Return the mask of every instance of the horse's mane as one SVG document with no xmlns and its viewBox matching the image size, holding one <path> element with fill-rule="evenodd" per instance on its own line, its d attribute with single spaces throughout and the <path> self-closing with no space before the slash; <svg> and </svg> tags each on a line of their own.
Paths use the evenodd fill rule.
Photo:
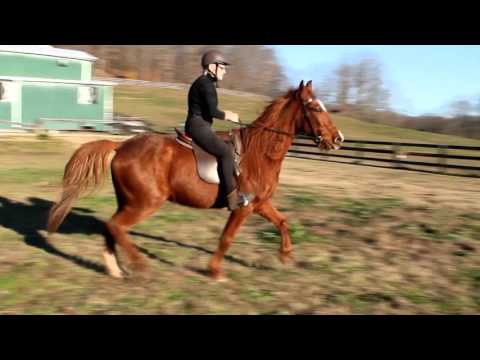
<svg viewBox="0 0 480 360">
<path fill-rule="evenodd" d="M 253 177 L 258 179 L 262 172 L 260 161 L 266 156 L 272 160 L 278 160 L 280 154 L 284 154 L 286 151 L 285 147 L 290 145 L 285 139 L 290 139 L 286 136 L 272 131 L 263 130 L 262 128 L 277 129 L 281 129 L 283 124 L 279 122 L 282 112 L 288 103 L 295 98 L 296 90 L 290 89 L 286 94 L 275 99 L 268 105 L 260 116 L 251 125 L 246 131 L 244 138 L 244 145 L 245 151 L 242 157 L 242 162 L 246 168 L 249 177 Z"/>
</svg>

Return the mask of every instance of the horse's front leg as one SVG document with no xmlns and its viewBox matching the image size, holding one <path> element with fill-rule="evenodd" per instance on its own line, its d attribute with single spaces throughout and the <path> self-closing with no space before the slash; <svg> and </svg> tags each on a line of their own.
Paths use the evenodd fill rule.
<svg viewBox="0 0 480 360">
<path fill-rule="evenodd" d="M 272 205 L 270 199 L 257 208 L 256 212 L 266 219 L 273 223 L 279 230 L 282 238 L 280 251 L 279 256 L 281 262 L 285 264 L 288 260 L 292 260 L 292 254 L 293 248 L 289 231 L 289 227 L 287 222 L 287 218 L 283 215 Z"/>
<path fill-rule="evenodd" d="M 235 235 L 239 228 L 245 220 L 253 211 L 252 206 L 242 208 L 238 209 L 232 212 L 224 229 L 220 241 L 219 246 L 212 259 L 209 265 L 210 273 L 213 278 L 217 280 L 223 280 L 224 278 L 223 273 L 220 266 L 225 254 L 230 246 L 234 239 Z"/>
</svg>

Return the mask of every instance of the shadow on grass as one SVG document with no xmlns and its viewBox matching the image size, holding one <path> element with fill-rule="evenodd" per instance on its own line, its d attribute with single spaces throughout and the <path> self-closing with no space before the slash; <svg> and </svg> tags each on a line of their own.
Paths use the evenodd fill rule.
<svg viewBox="0 0 480 360">
<path fill-rule="evenodd" d="M 46 223 L 49 211 L 54 203 L 50 201 L 33 197 L 28 198 L 26 203 L 14 201 L 0 196 L 0 226 L 13 230 L 18 234 L 24 237 L 24 240 L 27 245 L 40 249 L 48 253 L 70 261 L 75 264 L 82 267 L 102 274 L 106 274 L 104 266 L 92 261 L 76 255 L 68 254 L 58 249 L 44 236 L 39 232 L 46 229 Z M 58 231 L 62 234 L 70 234 L 79 233 L 87 235 L 97 234 L 102 233 L 103 223 L 93 216 L 85 215 L 80 215 L 72 212 Z M 87 209 L 78 209 L 84 211 Z"/>
<path fill-rule="evenodd" d="M 193 249 L 213 256 L 214 252 L 203 247 L 197 245 L 185 243 L 178 241 L 174 240 L 170 240 L 160 236 L 155 236 L 138 232 L 136 231 L 131 231 L 130 234 L 134 236 L 138 236 L 149 239 L 159 241 L 170 244 L 173 244 L 183 248 Z M 245 267 L 258 269 L 261 270 L 273 270 L 273 268 L 266 266 L 255 264 L 250 263 L 246 261 L 227 254 L 224 258 L 226 260 L 240 265 Z M 202 274 L 204 273 L 204 269 L 200 271 L 196 271 Z M 165 262 L 165 259 L 160 261 Z"/>
<path fill-rule="evenodd" d="M 79 266 L 103 274 L 107 274 L 104 265 L 77 255 L 68 254 L 55 247 L 51 240 L 47 239 L 41 232 L 46 230 L 46 224 L 50 208 L 55 204 L 51 201 L 34 197 L 28 198 L 26 202 L 19 202 L 0 196 L 0 226 L 14 231 L 23 237 L 25 244 L 36 248 L 69 261 Z M 90 209 L 74 207 L 58 230 L 58 233 L 66 235 L 79 234 L 88 236 L 104 234 L 105 226 L 104 222 L 89 214 L 94 212 Z M 197 245 L 189 244 L 174 240 L 169 240 L 165 238 L 132 231 L 131 235 L 176 245 L 183 248 L 193 249 L 213 256 L 213 251 Z M 224 259 L 246 267 L 264 270 L 272 270 L 267 267 L 250 263 L 232 256 L 227 255 Z M 176 266 L 173 262 L 161 258 L 143 247 L 137 246 L 140 251 L 149 258 L 170 266 Z"/>
</svg>

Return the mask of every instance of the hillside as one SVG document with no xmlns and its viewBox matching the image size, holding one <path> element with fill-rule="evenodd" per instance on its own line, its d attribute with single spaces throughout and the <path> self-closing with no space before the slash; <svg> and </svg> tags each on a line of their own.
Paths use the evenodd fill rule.
<svg viewBox="0 0 480 360">
<path fill-rule="evenodd" d="M 187 105 L 187 90 L 158 89 L 128 86 L 119 86 L 115 88 L 114 107 L 116 112 L 129 115 L 146 117 L 153 125 L 155 130 L 162 131 L 172 130 L 174 126 L 181 127 L 185 120 Z M 419 142 L 467 145 L 480 145 L 480 140 L 427 132 L 368 122 L 344 116 L 333 116 L 338 128 L 344 133 L 347 139 L 372 140 L 385 140 L 409 142 Z M 251 122 L 261 113 L 267 104 L 264 98 L 226 95 L 219 94 L 219 101 L 222 109 L 238 112 L 243 122 Z M 233 124 L 217 121 L 215 127 L 219 130 L 231 128 Z"/>
</svg>

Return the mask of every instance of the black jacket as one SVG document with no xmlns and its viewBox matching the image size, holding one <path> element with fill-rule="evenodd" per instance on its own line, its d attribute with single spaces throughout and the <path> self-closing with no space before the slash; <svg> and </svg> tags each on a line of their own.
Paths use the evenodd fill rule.
<svg viewBox="0 0 480 360">
<path fill-rule="evenodd" d="M 225 120 L 225 113 L 218 109 L 218 100 L 215 79 L 208 74 L 207 75 L 203 75 L 196 79 L 190 88 L 188 96 L 188 117 L 191 118 L 198 115 L 211 124 L 214 118 Z"/>
</svg>

